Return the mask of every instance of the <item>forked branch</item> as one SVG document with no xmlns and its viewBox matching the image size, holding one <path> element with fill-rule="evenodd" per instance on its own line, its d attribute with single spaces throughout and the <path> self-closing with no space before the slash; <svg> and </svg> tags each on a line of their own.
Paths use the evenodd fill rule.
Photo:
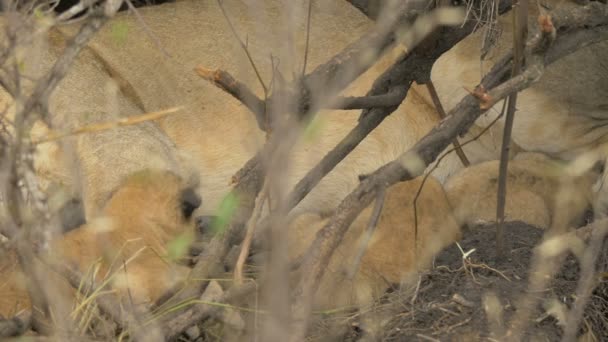
<svg viewBox="0 0 608 342">
<path fill-rule="evenodd" d="M 294 291 L 296 298 L 294 315 L 299 321 L 293 340 L 300 340 L 303 336 L 310 307 L 307 300 L 315 293 L 328 261 L 352 222 L 362 210 L 370 204 L 379 190 L 398 182 L 408 180 L 422 174 L 424 168 L 408 169 L 404 166 L 410 158 L 417 158 L 425 167 L 432 163 L 440 152 L 446 148 L 457 135 L 466 132 L 479 116 L 488 108 L 472 95 L 468 95 L 451 111 L 449 116 L 424 137 L 411 149 L 403 154 L 396 160 L 380 168 L 363 181 L 359 186 L 344 199 L 326 226 L 319 231 L 301 267 L 301 271 L 309 276 L 303 277 Z M 569 49 L 554 49 L 549 45 L 546 35 L 538 34 L 528 42 L 527 51 L 530 56 L 530 62 L 522 74 L 501 84 L 510 72 L 509 63 L 510 57 L 503 58 L 482 81 L 484 89 L 491 89 L 487 94 L 490 102 L 496 102 L 517 91 L 523 90 L 538 80 L 545 66 L 587 44 L 608 39 L 608 6 L 596 1 L 572 11 L 554 11 L 551 15 L 556 30 L 565 29 L 564 37 L 576 33 L 577 29 L 593 30 L 594 34 L 587 35 L 588 41 L 580 41 L 576 44 L 566 38 L 563 43 L 570 44 Z M 559 46 L 562 40 L 560 36 L 555 44 Z"/>
</svg>

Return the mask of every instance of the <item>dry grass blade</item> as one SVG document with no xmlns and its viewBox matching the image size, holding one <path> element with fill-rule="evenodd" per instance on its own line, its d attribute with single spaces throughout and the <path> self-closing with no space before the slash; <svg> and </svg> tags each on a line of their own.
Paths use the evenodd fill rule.
<svg viewBox="0 0 608 342">
<path fill-rule="evenodd" d="M 112 129 L 116 127 L 134 125 L 148 121 L 154 121 L 176 112 L 182 109 L 182 107 L 174 107 L 169 109 L 121 118 L 113 121 L 89 125 L 75 129 L 71 132 L 65 133 L 50 132 L 49 136 L 32 141 L 33 144 L 39 144 L 59 140 L 68 137 L 82 134 L 95 133 Z"/>
</svg>

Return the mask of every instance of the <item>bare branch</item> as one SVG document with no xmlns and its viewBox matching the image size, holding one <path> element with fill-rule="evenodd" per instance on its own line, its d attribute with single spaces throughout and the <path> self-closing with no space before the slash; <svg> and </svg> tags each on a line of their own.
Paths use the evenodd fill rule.
<svg viewBox="0 0 608 342">
<path fill-rule="evenodd" d="M 260 196 L 256 200 L 254 211 L 247 223 L 247 229 L 244 240 L 242 244 L 240 252 L 234 269 L 234 278 L 236 285 L 243 285 L 243 271 L 244 265 L 246 260 L 249 255 L 250 248 L 253 238 L 255 230 L 265 202 L 268 197 L 268 188 L 265 184 L 265 187 L 262 191 Z M 270 204 L 269 207 L 270 210 Z"/>
<path fill-rule="evenodd" d="M 376 19 L 379 13 L 382 0 L 345 0 L 348 2 L 354 7 L 356 8 L 364 14 L 374 20 Z"/>
<path fill-rule="evenodd" d="M 306 40 L 305 47 L 303 64 L 302 71 L 302 76 L 304 76 L 305 75 L 308 57 L 309 47 L 310 32 L 310 28 L 312 13 L 312 6 L 313 0 L 309 0 L 308 7 L 307 19 L 306 34 Z"/>
<path fill-rule="evenodd" d="M 296 298 L 294 315 L 298 321 L 298 328 L 293 340 L 299 340 L 303 335 L 311 304 L 302 300 L 311 297 L 315 292 L 324 271 L 324 267 L 354 219 L 372 200 L 379 189 L 420 175 L 425 168 L 407 169 L 404 163 L 414 157 L 425 166 L 430 164 L 437 156 L 458 134 L 466 131 L 484 111 L 475 96 L 468 95 L 451 111 L 449 116 L 423 138 L 410 150 L 401 155 L 398 159 L 380 168 L 363 181 L 355 190 L 344 199 L 327 225 L 319 231 L 301 267 L 302 272 L 309 276 L 302 278 L 294 292 Z M 490 88 L 489 96 L 494 102 L 529 86 L 539 78 L 545 65 L 563 56 L 553 54 L 554 60 L 549 60 L 544 56 L 549 46 L 543 36 L 537 35 L 528 44 L 531 55 L 530 62 L 523 74 L 499 85 L 500 81 L 508 75 L 509 69 L 507 61 L 511 59 L 505 56 L 482 81 L 485 88 Z M 556 29 L 568 27 L 572 29 L 586 27 L 592 23 L 596 26 L 606 26 L 608 22 L 608 6 L 595 2 L 569 12 L 557 11 L 552 16 Z M 604 40 L 608 38 L 606 32 L 602 31 L 597 39 Z"/>
<path fill-rule="evenodd" d="M 326 107 L 329 109 L 355 110 L 358 109 L 370 109 L 380 107 L 398 107 L 405 98 L 405 93 L 402 88 L 396 88 L 385 94 L 365 96 L 361 97 L 337 97 L 335 105 L 330 105 Z"/>
<path fill-rule="evenodd" d="M 208 69 L 202 66 L 198 66 L 194 69 L 202 78 L 213 83 L 215 85 L 229 94 L 244 104 L 255 116 L 258 126 L 262 130 L 266 130 L 266 102 L 260 99 L 243 83 L 234 79 L 228 72 L 218 69 L 214 70 Z"/>
<path fill-rule="evenodd" d="M 199 257 L 189 276 L 187 285 L 179 291 L 179 295 L 171 298 L 171 302 L 179 302 L 196 299 L 207 285 L 211 276 L 224 270 L 222 263 L 232 246 L 241 242 L 245 230 L 244 225 L 251 216 L 255 206 L 255 200 L 263 185 L 263 178 L 264 172 L 261 160 L 262 156 L 270 146 L 268 142 L 264 150 L 248 161 L 233 178 L 233 182 L 237 184 L 232 190 L 239 202 L 238 208 L 227 228 L 223 231 L 218 233 Z M 203 317 L 204 313 L 199 312 L 195 305 L 191 310 L 175 315 L 169 315 L 163 319 L 169 325 L 180 320 L 185 320 L 188 315 L 195 314 L 197 318 Z M 196 322 L 193 317 L 191 322 Z"/>
<path fill-rule="evenodd" d="M 442 105 L 435 87 L 433 83 L 430 79 L 426 84 L 428 90 L 434 105 L 441 119 L 444 119 L 447 115 Z M 452 143 L 456 152 L 464 167 L 468 167 L 470 164 L 470 162 L 466 156 L 457 138 L 456 137 Z"/>
<path fill-rule="evenodd" d="M 205 319 L 216 315 L 223 309 L 223 305 L 209 305 L 209 302 L 208 305 L 202 304 L 194 305 L 183 312 L 179 315 L 169 320 L 164 323 L 164 331 L 165 339 L 169 341 L 173 341 L 187 329 Z M 256 284 L 252 282 L 248 282 L 244 284 L 231 287 L 222 297 L 217 299 L 216 303 L 226 303 L 236 301 L 249 295 L 257 289 Z"/>
<path fill-rule="evenodd" d="M 40 144 L 61 139 L 69 136 L 73 136 L 82 134 L 99 132 L 111 129 L 117 127 L 134 125 L 148 121 L 157 120 L 168 115 L 176 112 L 182 109 L 182 107 L 174 107 L 164 110 L 137 115 L 123 117 L 115 121 L 93 124 L 78 128 L 66 133 L 60 133 L 52 132 L 46 137 L 31 142 L 34 144 Z"/>
<path fill-rule="evenodd" d="M 367 96 L 380 96 L 386 94 L 401 93 L 405 97 L 412 81 L 421 79 L 426 80 L 430 79 L 430 71 L 435 61 L 444 53 L 470 33 L 474 24 L 470 22 L 459 28 L 442 28 L 436 39 L 437 44 L 430 50 L 419 47 L 415 48 L 412 52 L 401 57 L 397 63 L 377 79 Z M 320 181 L 326 175 L 343 159 L 374 129 L 390 114 L 397 109 L 398 105 L 390 107 L 368 109 L 363 111 L 358 123 L 340 143 L 333 149 L 312 169 L 297 183 L 288 198 L 289 208 L 295 207 Z M 501 2 L 501 11 L 505 12 L 509 8 L 510 0 Z"/>
<path fill-rule="evenodd" d="M 259 72 L 246 44 L 242 41 L 232 23 L 223 5 L 222 0 L 217 0 L 218 5 L 220 8 L 222 13 L 228 24 L 230 29 L 244 51 L 258 79 L 258 80 L 262 87 L 266 98 L 268 95 L 268 89 Z"/>
<path fill-rule="evenodd" d="M 262 151 L 253 158 L 233 177 L 233 183 L 237 183 L 233 191 L 239 199 L 239 207 L 227 229 L 214 238 L 204 252 L 199 258 L 191 274 L 191 278 L 196 280 L 191 281 L 186 290 L 180 292 L 179 299 L 195 298 L 207 284 L 207 279 L 221 269 L 220 260 L 224 260 L 232 245 L 240 243 L 243 236 L 243 227 L 250 217 L 253 211 L 255 199 L 263 184 L 263 173 L 262 159 L 268 157 L 278 143 L 271 138 Z M 384 28 L 374 31 L 348 47 L 329 62 L 316 68 L 308 77 L 313 80 L 322 80 L 335 77 L 339 73 L 345 73 L 348 77 L 341 77 L 339 84 L 342 88 L 372 65 L 374 61 L 362 56 L 368 56 L 370 46 L 376 46 L 381 42 L 382 52 L 393 41 L 391 29 Z M 359 126 L 366 126 L 365 131 L 369 132 L 384 118 L 384 114 L 381 119 L 371 116 L 361 122 Z M 361 141 L 367 133 L 355 132 L 350 135 L 356 135 L 355 141 Z M 354 65 L 365 68 L 356 69 L 355 73 L 346 71 Z M 388 92 L 385 85 L 377 94 L 384 94 Z M 356 144 L 346 152 L 341 151 L 337 154 L 344 153 L 341 160 Z M 287 210 L 291 209 L 294 202 L 290 201 Z M 272 97 L 265 101 L 271 103 Z M 392 28 L 397 25 L 396 20 Z M 272 95 L 277 96 L 278 92 Z M 463 32 L 462 37 L 466 36 Z M 373 124 L 369 124 L 370 120 Z"/>
<path fill-rule="evenodd" d="M 363 237 L 360 244 L 351 269 L 347 270 L 348 271 L 347 275 L 348 279 L 353 279 L 353 278 L 357 271 L 362 258 L 372 237 L 375 230 L 381 214 L 383 208 L 385 197 L 385 191 L 382 189 L 378 191 L 373 210 Z"/>
<path fill-rule="evenodd" d="M 95 2 L 94 0 L 81 0 L 67 10 L 62 13 L 57 17 L 57 21 L 62 22 L 69 20 L 86 9 L 91 7 Z"/>
</svg>

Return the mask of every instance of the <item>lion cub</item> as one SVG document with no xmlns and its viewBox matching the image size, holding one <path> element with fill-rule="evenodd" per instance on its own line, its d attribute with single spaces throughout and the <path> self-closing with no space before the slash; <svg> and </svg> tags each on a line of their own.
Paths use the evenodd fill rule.
<svg viewBox="0 0 608 342">
<path fill-rule="evenodd" d="M 168 256 L 167 244 L 177 236 L 194 232 L 193 212 L 201 203 L 201 199 L 183 179 L 168 171 L 148 169 L 130 174 L 114 192 L 103 208 L 101 217 L 61 236 L 51 243 L 47 257 L 64 257 L 71 262 L 75 262 L 83 275 L 95 271 L 96 279 L 98 285 L 108 279 L 113 288 L 123 295 L 122 299 L 132 300 L 134 304 L 145 304 L 157 299 L 165 290 L 186 275 L 188 268 L 172 262 Z M 9 250 L 3 258 L 0 266 L 0 316 L 9 317 L 30 306 L 30 301 L 15 253 Z M 49 299 L 52 313 L 55 305 L 62 306 L 73 301 L 74 291 L 63 278 L 51 272 L 42 286 Z"/>
<path fill-rule="evenodd" d="M 422 189 L 416 203 L 416 217 L 414 213 L 414 200 L 422 182 L 422 176 L 409 181 L 396 184 L 386 191 L 382 210 L 375 229 L 369 241 L 366 233 L 373 210 L 373 204 L 366 208 L 352 224 L 337 250 L 333 254 L 314 299 L 314 308 L 321 310 L 353 305 L 359 307 L 371 304 L 373 300 L 379 298 L 392 284 L 409 283 L 418 270 L 429 267 L 434 256 L 444 248 L 460 238 L 460 230 L 452 215 L 445 193 L 440 183 L 432 177 L 428 178 Z M 315 238 L 318 231 L 326 225 L 329 219 L 321 219 L 317 214 L 304 214 L 295 218 L 290 225 L 289 252 L 292 260 L 304 253 Z M 363 248 L 366 248 L 357 269 L 356 261 Z M 417 220 L 417 239 L 415 238 Z"/>
<path fill-rule="evenodd" d="M 507 192 L 505 212 L 506 220 L 514 221 L 518 220 L 542 228 L 566 229 L 578 224 L 587 210 L 593 203 L 592 186 L 598 181 L 601 174 L 595 167 L 577 176 L 570 174 L 568 168 L 572 166 L 559 162 L 539 153 L 522 153 L 508 163 Z M 460 225 L 472 225 L 496 220 L 496 209 L 499 161 L 495 160 L 475 165 L 462 170 L 449 179 L 445 185 L 445 189 L 449 201 L 454 210 L 454 214 Z"/>
</svg>

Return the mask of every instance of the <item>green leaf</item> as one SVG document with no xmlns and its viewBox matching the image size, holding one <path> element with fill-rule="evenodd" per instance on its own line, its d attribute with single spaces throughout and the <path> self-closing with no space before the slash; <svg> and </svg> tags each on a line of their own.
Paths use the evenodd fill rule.
<svg viewBox="0 0 608 342">
<path fill-rule="evenodd" d="M 303 137 L 305 142 L 311 142 L 317 139 L 322 129 L 324 122 L 323 118 L 320 117 L 320 115 L 316 115 L 306 126 L 303 133 Z"/>
<path fill-rule="evenodd" d="M 172 240 L 167 244 L 168 258 L 173 261 L 177 260 L 183 257 L 187 253 L 190 246 L 194 240 L 194 234 L 191 232 L 184 232 Z"/>
<path fill-rule="evenodd" d="M 217 211 L 217 214 L 211 226 L 211 229 L 215 234 L 223 232 L 228 224 L 232 218 L 239 204 L 239 200 L 237 196 L 233 192 L 229 192 L 222 200 Z"/>
<path fill-rule="evenodd" d="M 35 18 L 38 19 L 44 19 L 44 14 L 39 7 L 38 7 L 34 9 L 33 13 Z"/>
</svg>

